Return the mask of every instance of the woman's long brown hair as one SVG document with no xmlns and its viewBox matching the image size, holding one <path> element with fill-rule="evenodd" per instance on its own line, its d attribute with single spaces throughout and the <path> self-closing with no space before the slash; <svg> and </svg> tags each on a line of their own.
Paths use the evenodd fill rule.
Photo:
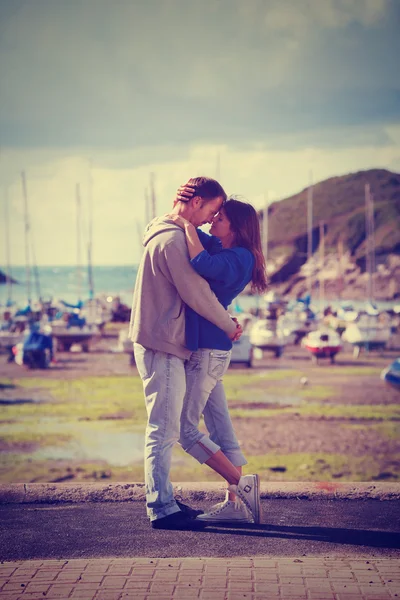
<svg viewBox="0 0 400 600">
<path fill-rule="evenodd" d="M 235 245 L 248 249 L 254 256 L 255 262 L 252 274 L 251 289 L 252 293 L 263 293 L 267 288 L 267 282 L 265 258 L 262 250 L 260 226 L 256 210 L 251 204 L 233 198 L 229 198 L 222 207 L 230 223 L 231 228 L 235 236 Z"/>
</svg>

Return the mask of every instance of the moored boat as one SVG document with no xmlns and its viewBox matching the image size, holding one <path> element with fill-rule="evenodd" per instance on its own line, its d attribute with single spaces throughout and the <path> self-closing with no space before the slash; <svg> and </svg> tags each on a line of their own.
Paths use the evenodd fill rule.
<svg viewBox="0 0 400 600">
<path fill-rule="evenodd" d="M 400 358 L 398 358 L 386 368 L 382 371 L 381 375 L 381 379 L 389 385 L 394 388 L 400 391 Z"/>
<path fill-rule="evenodd" d="M 312 360 L 317 363 L 319 358 L 329 358 L 332 364 L 335 360 L 335 357 L 341 349 L 341 341 L 339 335 L 333 330 L 327 328 L 325 329 L 319 329 L 311 332 L 303 338 L 302 345 L 311 355 Z"/>
</svg>

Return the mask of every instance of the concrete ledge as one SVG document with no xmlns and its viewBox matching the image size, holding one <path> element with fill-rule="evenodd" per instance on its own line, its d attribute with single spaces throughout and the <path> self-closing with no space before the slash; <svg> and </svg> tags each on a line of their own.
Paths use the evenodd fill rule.
<svg viewBox="0 0 400 600">
<path fill-rule="evenodd" d="M 30 484 L 0 484 L 0 503 L 4 504 L 17 503 L 61 503 L 145 501 L 145 487 L 143 483 L 86 483 L 82 484 L 74 483 L 34 483 Z M 266 482 L 261 485 L 261 499 L 274 499 L 295 498 L 307 500 L 320 499 L 334 499 L 361 500 L 374 499 L 384 501 L 400 499 L 400 483 L 386 482 L 348 482 L 344 483 L 332 482 Z M 222 499 L 225 489 L 224 483 L 194 482 L 186 482 L 174 485 L 175 495 L 180 495 L 184 501 L 217 501 Z"/>
</svg>

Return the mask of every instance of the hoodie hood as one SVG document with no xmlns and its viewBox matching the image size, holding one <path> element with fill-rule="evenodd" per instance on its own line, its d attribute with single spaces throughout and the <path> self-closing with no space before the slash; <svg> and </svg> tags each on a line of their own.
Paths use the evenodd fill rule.
<svg viewBox="0 0 400 600">
<path fill-rule="evenodd" d="M 167 216 L 157 217 L 151 221 L 149 223 L 146 227 L 143 236 L 143 246 L 147 246 L 150 240 L 159 234 L 168 231 L 183 230 L 178 225 Z"/>
</svg>

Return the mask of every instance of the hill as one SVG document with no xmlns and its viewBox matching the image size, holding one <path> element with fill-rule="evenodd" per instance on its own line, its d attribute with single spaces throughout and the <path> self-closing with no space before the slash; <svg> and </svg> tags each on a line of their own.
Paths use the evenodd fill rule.
<svg viewBox="0 0 400 600">
<path fill-rule="evenodd" d="M 365 293 L 366 245 L 365 201 L 365 185 L 369 183 L 374 202 L 375 252 L 377 269 L 374 276 L 377 298 L 392 298 L 400 295 L 400 212 L 400 175 L 380 168 L 330 178 L 313 185 L 313 218 L 312 241 L 313 258 L 307 266 L 307 207 L 308 187 L 290 197 L 269 205 L 268 216 L 269 241 L 268 246 L 268 268 L 272 287 L 278 287 L 282 292 L 297 295 L 306 290 L 305 279 L 308 271 L 312 270 L 313 279 L 317 280 L 322 273 L 327 282 L 340 279 L 344 297 L 359 297 Z M 325 260 L 323 265 L 319 264 L 320 234 L 320 222 L 322 222 L 325 234 Z M 327 288 L 334 296 L 339 291 L 337 286 L 327 284 Z M 346 282 L 346 273 L 351 275 Z M 337 267 L 340 259 L 342 268 Z"/>
</svg>

